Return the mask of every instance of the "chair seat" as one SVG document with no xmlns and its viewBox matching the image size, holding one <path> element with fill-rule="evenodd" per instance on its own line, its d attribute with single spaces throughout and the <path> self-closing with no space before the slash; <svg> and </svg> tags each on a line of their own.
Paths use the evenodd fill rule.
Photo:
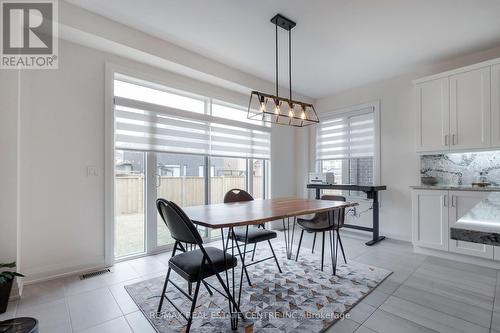
<svg viewBox="0 0 500 333">
<path fill-rule="evenodd" d="M 297 218 L 297 222 L 301 227 L 307 231 L 314 232 L 318 232 L 327 231 L 333 228 L 338 228 L 338 223 L 333 222 L 333 225 L 329 225 L 327 221 L 325 220 L 319 220 L 314 218 L 310 219 Z"/>
<path fill-rule="evenodd" d="M 249 227 L 248 232 L 248 236 L 247 243 L 256 243 L 276 238 L 277 237 L 277 233 L 273 231 L 264 229 L 260 229 L 253 227 Z M 246 228 L 235 228 L 234 231 L 235 235 L 235 239 L 240 242 L 245 242 Z M 230 236 L 232 239 L 232 234 Z"/>
<path fill-rule="evenodd" d="M 190 251 L 176 255 L 169 260 L 169 267 L 182 277 L 189 282 L 194 282 L 200 280 L 200 268 L 203 258 L 203 252 L 199 249 Z M 217 272 L 218 273 L 237 266 L 237 261 L 236 257 L 226 253 L 226 264 L 224 261 L 224 253 L 222 250 L 212 247 L 204 247 L 207 253 L 214 265 Z M 215 275 L 215 273 L 206 261 L 201 273 L 201 279 L 204 279 L 213 275 Z"/>
</svg>

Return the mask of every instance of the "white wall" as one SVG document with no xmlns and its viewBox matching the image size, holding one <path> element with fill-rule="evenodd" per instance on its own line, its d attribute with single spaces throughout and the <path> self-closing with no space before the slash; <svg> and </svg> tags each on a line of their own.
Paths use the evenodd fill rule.
<svg viewBox="0 0 500 333">
<path fill-rule="evenodd" d="M 12 70 L 3 71 L 0 76 L 0 90 L 2 93 L 2 98 L 0 98 L 0 263 L 15 261 L 17 260 L 17 250 L 18 244 L 17 240 L 18 210 L 17 202 L 18 190 L 18 109 L 17 105 L 18 97 L 18 71 Z"/>
<path fill-rule="evenodd" d="M 406 75 L 369 84 L 330 96 L 316 100 L 315 105 L 321 116 L 321 112 L 326 112 L 375 100 L 381 100 L 381 183 L 388 186 L 388 190 L 381 193 L 382 206 L 380 213 L 381 233 L 387 236 L 408 241 L 411 239 L 411 199 L 409 186 L 419 184 L 419 161 L 418 156 L 415 152 L 415 139 L 416 119 L 414 111 L 414 95 L 411 81 L 416 78 L 498 57 L 500 56 L 500 47 L 443 62 L 438 62 L 422 66 L 415 66 L 412 72 Z M 360 222 L 353 219 L 349 223 L 359 223 L 365 225 L 370 222 L 371 213 L 367 213 Z"/>
</svg>

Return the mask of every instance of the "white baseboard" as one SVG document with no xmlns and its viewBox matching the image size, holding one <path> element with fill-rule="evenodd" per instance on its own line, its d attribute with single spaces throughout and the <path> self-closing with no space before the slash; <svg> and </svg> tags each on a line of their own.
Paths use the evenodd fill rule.
<svg viewBox="0 0 500 333">
<path fill-rule="evenodd" d="M 413 245 L 414 251 L 416 253 L 433 256 L 460 262 L 482 266 L 495 269 L 500 269 L 500 262 L 490 259 L 486 259 L 467 255 L 448 252 L 432 249 L 425 248 Z"/>
<path fill-rule="evenodd" d="M 78 260 L 42 267 L 44 268 L 24 269 L 23 273 L 26 276 L 23 280 L 23 284 L 26 285 L 68 276 L 86 273 L 97 270 L 102 269 L 106 267 L 104 256 L 101 256 L 93 258 L 89 258 L 85 260 Z M 79 262 L 79 264 L 75 266 L 74 262 Z"/>
</svg>

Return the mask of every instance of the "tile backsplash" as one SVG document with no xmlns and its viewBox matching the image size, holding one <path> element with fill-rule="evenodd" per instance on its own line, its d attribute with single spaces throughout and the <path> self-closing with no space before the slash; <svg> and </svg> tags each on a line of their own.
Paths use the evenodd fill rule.
<svg viewBox="0 0 500 333">
<path fill-rule="evenodd" d="M 487 180 L 494 185 L 500 185 L 500 151 L 490 151 L 486 152 L 462 153 L 453 153 L 434 155 L 425 155 L 421 156 L 421 176 L 431 176 L 439 178 L 439 184 L 452 185 L 469 185 L 473 182 L 478 180 L 481 172 L 485 173 Z"/>
</svg>

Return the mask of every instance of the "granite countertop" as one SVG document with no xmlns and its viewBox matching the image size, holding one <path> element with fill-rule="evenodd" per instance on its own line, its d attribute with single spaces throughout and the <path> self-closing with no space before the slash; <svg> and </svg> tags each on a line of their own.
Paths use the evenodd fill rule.
<svg viewBox="0 0 500 333">
<path fill-rule="evenodd" d="M 456 222 L 453 228 L 462 229 L 470 231 L 474 231 L 490 233 L 500 233 L 500 193 L 493 192 L 475 206 L 467 213 Z"/>
<path fill-rule="evenodd" d="M 446 185 L 444 184 L 428 185 L 420 184 L 422 185 L 411 186 L 409 187 L 413 189 L 430 190 L 445 190 L 468 191 L 472 191 L 493 192 L 500 192 L 500 186 L 493 186 L 481 187 L 469 185 Z"/>
</svg>

